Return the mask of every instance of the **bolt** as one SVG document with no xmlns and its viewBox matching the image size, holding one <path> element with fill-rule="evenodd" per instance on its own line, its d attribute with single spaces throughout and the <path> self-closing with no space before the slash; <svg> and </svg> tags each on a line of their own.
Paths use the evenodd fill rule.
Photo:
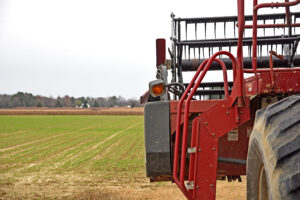
<svg viewBox="0 0 300 200">
<path fill-rule="evenodd" d="M 229 113 L 230 112 L 226 111 L 226 114 L 229 115 Z"/>
<path fill-rule="evenodd" d="M 273 101 L 269 98 L 267 100 L 266 98 L 266 103 L 269 104 Z"/>
<path fill-rule="evenodd" d="M 199 187 L 197 184 L 196 188 L 198 189 Z"/>
<path fill-rule="evenodd" d="M 213 188 L 213 184 L 210 184 L 210 187 Z"/>
<path fill-rule="evenodd" d="M 203 151 L 199 148 L 198 152 L 199 152 Z"/>
<path fill-rule="evenodd" d="M 205 125 L 208 125 L 208 122 L 205 122 Z"/>
<path fill-rule="evenodd" d="M 215 151 L 215 147 L 213 147 L 212 150 Z"/>
<path fill-rule="evenodd" d="M 212 133 L 213 136 L 215 136 L 215 133 Z"/>
</svg>

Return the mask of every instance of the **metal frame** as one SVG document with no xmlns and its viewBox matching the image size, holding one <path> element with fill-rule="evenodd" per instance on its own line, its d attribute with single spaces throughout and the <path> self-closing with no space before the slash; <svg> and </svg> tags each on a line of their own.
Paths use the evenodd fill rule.
<svg viewBox="0 0 300 200">
<path fill-rule="evenodd" d="M 237 52 L 237 59 L 229 51 L 220 51 L 213 54 L 214 55 L 200 64 L 192 80 L 186 89 L 179 101 L 175 101 L 170 104 L 171 122 L 171 132 L 175 137 L 173 167 L 173 179 L 185 196 L 189 199 L 200 199 L 211 200 L 215 199 L 217 175 L 229 175 L 218 171 L 220 168 L 225 169 L 232 165 L 237 167 L 237 174 L 230 174 L 233 175 L 245 174 L 244 160 L 246 159 L 246 149 L 239 153 L 235 153 L 238 157 L 219 157 L 219 148 L 221 148 L 223 142 L 225 146 L 224 137 L 229 131 L 237 130 L 240 135 L 244 135 L 243 139 L 235 144 L 242 144 L 247 146 L 247 132 L 251 130 L 253 124 L 255 111 L 260 106 L 254 105 L 255 101 L 249 99 L 258 95 L 268 95 L 300 93 L 300 68 L 274 68 L 272 57 L 275 56 L 282 59 L 283 57 L 272 51 L 270 53 L 269 68 L 257 69 L 257 47 L 258 43 L 257 34 L 257 28 L 272 28 L 278 26 L 270 25 L 257 25 L 257 20 L 261 18 L 256 15 L 259 8 L 272 7 L 286 7 L 286 24 L 281 26 L 293 27 L 298 26 L 297 23 L 291 23 L 290 16 L 292 15 L 287 7 L 299 4 L 300 0 L 296 0 L 292 2 L 287 1 L 283 3 L 273 3 L 257 4 L 257 0 L 253 0 L 253 8 L 254 12 L 252 26 L 245 26 L 245 20 L 252 18 L 244 15 L 244 0 L 238 0 L 238 29 Z M 205 75 L 214 61 L 218 62 L 221 66 L 223 71 L 225 99 L 221 100 L 201 101 L 192 101 L 193 97 L 201 83 Z M 245 28 L 253 28 L 252 55 L 252 70 L 244 69 L 243 62 L 243 35 Z M 232 65 L 234 81 L 231 93 L 229 94 L 226 65 L 222 60 L 216 58 L 221 55 L 225 55 L 230 58 Z M 179 40 L 175 42 L 176 49 L 179 53 L 177 57 L 178 65 L 175 61 L 173 68 L 173 76 L 177 66 L 179 81 L 182 72 L 180 67 L 182 50 L 179 31 L 178 36 Z M 193 119 L 190 146 L 188 151 L 188 126 L 192 113 L 198 113 L 199 115 Z M 202 20 L 206 22 L 222 21 L 226 22 L 226 19 L 217 18 L 213 21 L 211 17 Z M 291 43 L 287 42 L 291 37 L 279 42 L 286 42 L 291 45 L 298 45 L 299 37 Z M 244 73 L 254 73 L 253 77 L 244 79 Z M 184 20 L 182 19 L 175 19 L 173 15 L 173 22 L 179 22 Z M 195 23 L 194 19 L 184 19 L 188 22 Z M 190 155 L 188 165 L 186 156 L 189 151 Z M 174 120 L 176 116 L 176 130 L 174 133 Z M 177 24 L 180 31 L 180 23 L 175 23 L 175 29 Z M 225 153 L 221 156 L 232 156 Z M 177 107 L 177 114 L 173 113 Z M 177 54 L 173 52 L 173 58 Z M 177 36 L 176 32 L 172 34 Z"/>
<path fill-rule="evenodd" d="M 176 82 L 183 83 L 183 73 L 186 69 L 187 64 L 190 66 L 190 62 L 197 63 L 197 67 L 207 58 L 205 54 L 208 54 L 208 58 L 212 56 L 214 52 L 213 51 L 217 48 L 221 50 L 226 47 L 229 48 L 229 52 L 232 52 L 231 48 L 237 46 L 240 37 L 237 30 L 239 25 L 237 16 L 221 17 L 193 18 L 175 18 L 175 14 L 172 14 L 172 34 L 171 38 L 172 44 L 172 50 L 169 50 L 172 60 L 172 82 Z M 263 62 L 262 47 L 265 46 L 269 49 L 277 51 L 279 45 L 281 48 L 281 54 L 283 54 L 283 46 L 288 44 L 293 53 L 285 56 L 290 58 L 287 59 L 288 67 L 293 67 L 295 52 L 298 47 L 300 36 L 295 34 L 295 27 L 299 27 L 300 25 L 296 20 L 300 18 L 300 13 L 291 13 L 287 7 L 286 14 L 272 14 L 258 15 L 250 16 L 244 16 L 243 23 L 253 21 L 252 25 L 246 24 L 243 29 L 252 29 L 262 28 L 264 31 L 264 37 L 258 37 L 253 40 L 254 36 L 250 38 L 245 38 L 242 40 L 243 46 L 247 46 L 251 61 L 247 61 L 246 66 L 253 65 L 254 69 L 268 66 Z M 206 39 L 207 25 L 209 23 L 214 23 L 214 39 Z M 287 35 L 283 39 L 281 35 L 275 35 L 275 28 L 279 27 L 289 27 Z M 220 23 L 224 23 L 224 38 L 216 38 L 217 26 Z M 226 28 L 228 23 L 233 23 L 234 38 L 230 38 L 226 37 Z M 196 40 L 188 40 L 187 36 L 189 26 L 194 25 L 194 33 Z M 277 7 L 287 5 L 295 5 L 298 1 L 286 3 L 270 3 L 269 6 Z M 269 29 L 273 28 L 274 32 L 274 36 L 266 36 L 265 29 Z M 199 29 L 201 34 L 203 31 L 205 36 L 204 40 L 199 40 Z M 285 24 L 276 24 L 280 20 L 284 20 Z M 200 24 L 204 24 L 204 29 L 201 33 Z M 269 20 L 273 20 L 273 24 L 265 24 Z M 192 59 L 192 54 L 199 59 L 198 63 L 197 59 Z M 258 19 L 264 23 L 257 25 Z M 260 62 L 260 67 L 252 61 Z M 296 65 L 299 65 L 299 59 L 297 58 Z M 257 7 L 253 10 L 257 10 L 261 7 Z M 253 34 L 257 35 L 254 30 Z M 196 55 L 196 49 L 198 54 L 197 56 Z M 189 71 L 192 68 L 187 68 Z M 264 3 L 263 6 L 267 6 Z M 185 33 L 185 39 L 183 36 Z M 294 29 L 294 35 L 293 32 L 293 27 Z"/>
</svg>

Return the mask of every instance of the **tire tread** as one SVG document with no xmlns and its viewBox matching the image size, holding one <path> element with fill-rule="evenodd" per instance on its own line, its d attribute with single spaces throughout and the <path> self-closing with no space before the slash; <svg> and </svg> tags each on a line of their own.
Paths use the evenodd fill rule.
<svg viewBox="0 0 300 200">
<path fill-rule="evenodd" d="M 269 194 L 278 193 L 281 200 L 300 200 L 300 96 L 290 96 L 261 110 L 257 111 L 253 131 L 250 139 L 248 155 L 252 155 L 250 151 L 255 151 L 251 145 L 251 142 L 256 142 L 255 148 L 259 147 L 263 158 L 262 157 L 265 167 L 267 165 L 269 184 L 279 183 L 276 190 L 272 187 L 268 187 L 271 190 Z M 274 198 L 277 200 L 278 196 L 274 195 Z M 247 167 L 247 175 L 249 170 Z M 250 197 L 254 195 L 250 193 Z"/>
</svg>

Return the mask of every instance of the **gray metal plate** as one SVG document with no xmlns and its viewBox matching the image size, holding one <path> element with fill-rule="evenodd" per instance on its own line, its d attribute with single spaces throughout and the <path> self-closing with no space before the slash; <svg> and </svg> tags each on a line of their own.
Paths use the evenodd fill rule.
<svg viewBox="0 0 300 200">
<path fill-rule="evenodd" d="M 171 175 L 172 171 L 171 170 L 171 162 L 170 139 L 170 133 L 169 110 L 169 102 L 165 101 L 160 101 L 158 102 L 150 102 L 145 105 L 144 111 L 144 115 L 145 125 L 144 124 L 145 132 L 145 139 L 146 161 L 146 171 L 147 177 L 153 177 L 167 175 Z"/>
</svg>

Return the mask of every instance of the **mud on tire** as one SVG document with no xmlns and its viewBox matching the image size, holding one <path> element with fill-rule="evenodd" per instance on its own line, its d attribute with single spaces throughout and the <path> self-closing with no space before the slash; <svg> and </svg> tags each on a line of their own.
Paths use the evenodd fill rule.
<svg viewBox="0 0 300 200">
<path fill-rule="evenodd" d="M 300 200 L 300 96 L 291 96 L 271 105 L 264 109 L 257 111 L 253 130 L 250 136 L 247 163 L 247 200 L 263 200 L 267 199 L 272 200 Z"/>
</svg>

